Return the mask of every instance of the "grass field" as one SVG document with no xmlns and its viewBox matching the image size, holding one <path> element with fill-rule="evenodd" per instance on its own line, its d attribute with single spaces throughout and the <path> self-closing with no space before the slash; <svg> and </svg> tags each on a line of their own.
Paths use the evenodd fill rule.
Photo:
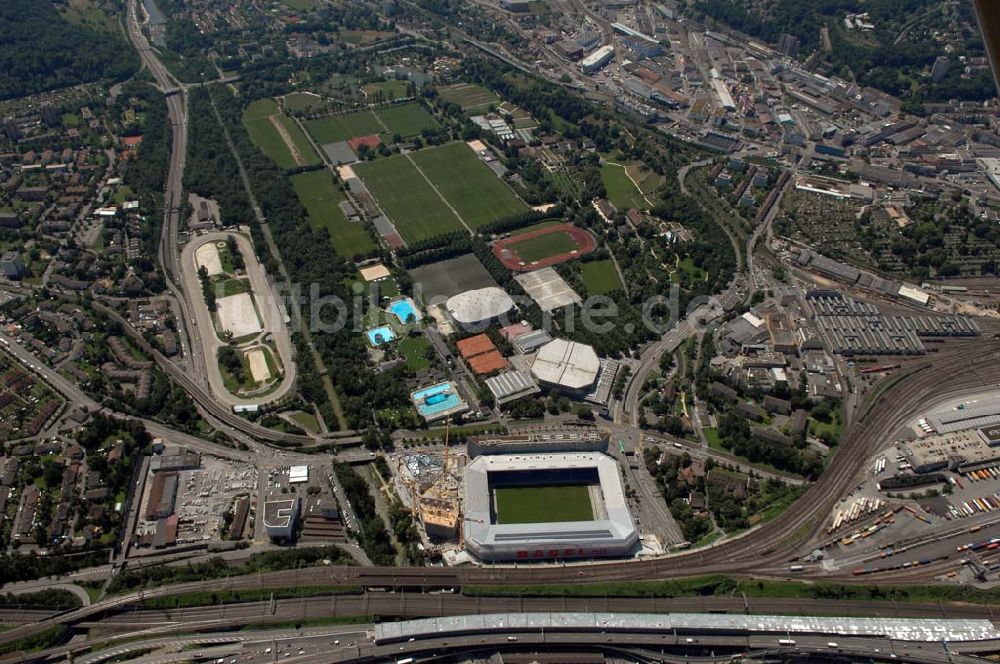
<svg viewBox="0 0 1000 664">
<path fill-rule="evenodd" d="M 501 100 L 495 93 L 478 85 L 458 84 L 450 86 L 443 86 L 438 88 L 439 96 L 443 99 L 459 105 L 465 111 L 484 111 L 492 104 L 499 106 Z"/>
<path fill-rule="evenodd" d="M 520 259 L 525 263 L 529 263 L 565 253 L 576 249 L 577 245 L 573 238 L 564 232 L 553 232 L 548 234 L 527 238 L 509 245 L 512 250 L 516 251 Z"/>
<path fill-rule="evenodd" d="M 371 111 L 358 111 L 340 115 L 331 116 L 306 122 L 306 128 L 318 144 L 323 145 L 347 140 L 353 137 L 384 133 L 385 129 Z"/>
<path fill-rule="evenodd" d="M 415 371 L 421 371 L 430 368 L 430 362 L 426 357 L 427 349 L 430 347 L 430 343 L 426 337 L 422 335 L 415 337 L 405 337 L 398 343 L 398 348 L 405 358 L 407 367 Z"/>
<path fill-rule="evenodd" d="M 305 165 L 315 165 L 320 163 L 320 158 L 312 148 L 307 139 L 295 122 L 283 114 L 277 104 L 269 99 L 252 102 L 243 115 L 243 123 L 255 144 L 281 168 L 295 168 L 298 164 L 291 150 L 274 122 L 278 122 L 292 142 Z"/>
<path fill-rule="evenodd" d="M 636 187 L 629 178 L 625 168 L 617 164 L 607 162 L 601 165 L 601 177 L 607 190 L 607 199 L 619 209 L 635 208 L 642 209 L 648 206 Z"/>
<path fill-rule="evenodd" d="M 384 101 L 391 101 L 407 97 L 408 81 L 389 79 L 391 80 L 366 84 L 362 89 L 368 98 L 380 91 L 384 94 Z"/>
<path fill-rule="evenodd" d="M 425 130 L 437 129 L 440 124 L 418 103 L 407 103 L 402 105 L 380 108 L 375 112 L 392 134 L 397 133 L 404 138 L 416 136 Z"/>
<path fill-rule="evenodd" d="M 581 264 L 581 277 L 589 295 L 603 294 L 622 289 L 622 283 L 611 259 L 592 261 Z"/>
<path fill-rule="evenodd" d="M 463 229 L 461 222 L 436 193 L 405 155 L 395 155 L 388 158 L 359 163 L 354 166 L 355 170 L 392 220 L 406 242 L 413 242 L 450 231 Z"/>
<path fill-rule="evenodd" d="M 288 94 L 284 98 L 284 103 L 286 108 L 294 111 L 311 112 L 325 108 L 326 102 L 318 95 L 301 92 L 296 92 Z"/>
<path fill-rule="evenodd" d="M 348 258 L 358 254 L 365 254 L 374 250 L 376 246 L 361 222 L 349 223 L 336 205 L 345 199 L 343 193 L 335 187 L 332 174 L 327 169 L 298 174 L 292 177 L 291 181 L 298 197 L 308 212 L 310 224 L 318 228 L 325 228 L 329 233 L 332 245 L 339 254 Z"/>
<path fill-rule="evenodd" d="M 578 521 L 592 521 L 594 517 L 591 504 L 588 484 L 574 484 L 572 485 L 556 485 L 535 487 L 527 486 L 497 487 L 494 491 L 498 524 L 543 523 Z"/>
<path fill-rule="evenodd" d="M 427 177 L 437 186 L 441 193 L 471 228 L 476 229 L 495 220 L 526 211 L 527 207 L 465 143 L 457 142 L 442 146 L 426 149 L 413 154 L 413 158 Z"/>
</svg>

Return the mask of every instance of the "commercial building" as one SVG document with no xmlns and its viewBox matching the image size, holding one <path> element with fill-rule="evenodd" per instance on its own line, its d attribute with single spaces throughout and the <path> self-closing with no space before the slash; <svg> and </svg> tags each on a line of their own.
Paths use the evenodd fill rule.
<svg viewBox="0 0 1000 664">
<path fill-rule="evenodd" d="M 584 394 L 590 391 L 596 380 L 600 369 L 600 362 L 593 348 L 588 345 L 562 339 L 555 339 L 539 349 L 531 366 L 531 373 L 541 384 L 572 394 Z"/>
<path fill-rule="evenodd" d="M 589 75 L 599 70 L 612 60 L 614 53 L 614 47 L 610 45 L 604 45 L 580 61 L 580 68 L 583 73 Z"/>
<path fill-rule="evenodd" d="M 992 446 L 981 436 L 978 430 L 970 429 L 962 431 L 930 436 L 907 442 L 904 448 L 904 454 L 915 472 L 925 473 L 948 468 L 958 471 L 1000 461 L 1000 448 Z"/>
<path fill-rule="evenodd" d="M 178 489 L 178 473 L 157 473 L 154 477 L 146 507 L 146 520 L 154 520 L 168 517 L 174 510 L 174 506 Z"/>
<path fill-rule="evenodd" d="M 456 325 L 466 329 L 484 329 L 494 322 L 506 316 L 514 310 L 514 302 L 507 293 L 497 286 L 466 291 L 456 295 L 447 300 L 446 307 L 449 315 Z"/>
<path fill-rule="evenodd" d="M 24 276 L 26 270 L 20 253 L 16 251 L 7 251 L 0 258 L 0 270 L 8 279 L 19 279 Z"/>
<path fill-rule="evenodd" d="M 528 396 L 538 393 L 540 389 L 534 381 L 529 373 L 521 371 L 509 371 L 486 379 L 485 384 L 493 395 L 497 405 L 501 405 Z"/>
<path fill-rule="evenodd" d="M 467 441 L 467 452 L 470 459 L 485 455 L 504 455 L 579 452 L 607 452 L 610 434 L 591 429 L 579 431 L 570 430 L 564 431 L 532 431 L 518 434 L 474 436 Z"/>
<path fill-rule="evenodd" d="M 598 453 L 561 453 L 551 454 L 481 456 L 466 465 L 464 483 L 464 514 L 463 529 L 466 548 L 474 556 L 484 562 L 581 558 L 620 557 L 632 555 L 638 547 L 638 534 L 628 507 L 616 462 L 608 456 Z M 494 505 L 494 490 L 501 487 L 563 485 L 568 483 L 587 485 L 593 516 L 592 520 L 524 523 L 499 523 Z"/>
<path fill-rule="evenodd" d="M 298 496 L 287 496 L 282 495 L 270 497 L 266 500 L 264 506 L 264 523 L 265 531 L 272 540 L 283 541 L 292 539 L 295 529 L 296 522 L 299 514 L 300 500 Z"/>
<path fill-rule="evenodd" d="M 291 466 L 289 470 L 289 484 L 298 484 L 308 482 L 309 478 L 309 469 L 307 465 L 298 465 L 296 466 Z"/>
<path fill-rule="evenodd" d="M 420 517 L 428 537 L 434 540 L 453 540 L 457 537 L 459 525 L 459 515 L 454 504 L 450 501 L 433 497 L 420 497 Z"/>
</svg>

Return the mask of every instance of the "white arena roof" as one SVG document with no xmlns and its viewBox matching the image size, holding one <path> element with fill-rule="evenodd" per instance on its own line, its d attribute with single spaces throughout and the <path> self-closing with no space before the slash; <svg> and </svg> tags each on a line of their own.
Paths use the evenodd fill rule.
<svg viewBox="0 0 1000 664">
<path fill-rule="evenodd" d="M 578 391 L 588 390 L 594 383 L 600 370 L 600 361 L 594 349 L 588 345 L 562 339 L 555 339 L 539 349 L 531 367 L 532 374 L 540 381 L 569 390 Z"/>
<path fill-rule="evenodd" d="M 633 552 L 638 542 L 638 535 L 626 501 L 616 460 L 597 452 L 497 455 L 478 456 L 466 466 L 464 480 L 463 529 L 466 548 L 479 559 L 485 561 L 627 556 Z M 499 524 L 493 522 L 490 474 L 531 471 L 596 471 L 599 483 L 600 509 L 595 511 L 595 521 L 578 521 Z"/>
<path fill-rule="evenodd" d="M 488 287 L 480 289 L 466 291 L 458 294 L 447 300 L 446 306 L 447 310 L 454 321 L 461 325 L 471 326 L 493 320 L 506 314 L 514 308 L 514 302 L 507 293 L 498 287 Z"/>
</svg>

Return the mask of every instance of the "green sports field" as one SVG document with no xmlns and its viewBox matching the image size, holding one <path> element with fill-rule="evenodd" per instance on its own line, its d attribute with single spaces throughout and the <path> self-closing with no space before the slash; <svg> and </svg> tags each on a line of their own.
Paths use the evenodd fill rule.
<svg viewBox="0 0 1000 664">
<path fill-rule="evenodd" d="M 291 181 L 298 197 L 308 212 L 310 224 L 318 228 L 325 228 L 329 233 L 333 247 L 342 256 L 350 258 L 357 254 L 367 254 L 375 249 L 375 245 L 365 228 L 363 222 L 348 222 L 337 205 L 345 199 L 343 193 L 335 187 L 332 174 L 326 170 L 303 173 L 293 176 Z"/>
<path fill-rule="evenodd" d="M 571 485 L 555 485 L 534 487 L 526 486 L 496 487 L 494 491 L 497 524 L 547 523 L 579 521 L 594 521 L 594 516 L 587 484 L 573 484 Z"/>
<path fill-rule="evenodd" d="M 530 263 L 572 251 L 579 248 L 572 237 L 564 232 L 554 232 L 543 235 L 527 238 L 519 242 L 514 242 L 507 247 L 514 251 L 524 263 Z"/>
<path fill-rule="evenodd" d="M 250 104 L 243 116 L 243 123 L 254 143 L 281 168 L 293 168 L 299 165 L 274 122 L 278 122 L 293 143 L 302 161 L 302 165 L 315 165 L 320 163 L 320 159 L 311 146 L 305 136 L 294 121 L 283 114 L 277 104 L 269 99 L 261 99 Z"/>
<path fill-rule="evenodd" d="M 363 90 L 366 96 L 370 99 L 372 96 L 381 91 L 385 101 L 391 101 L 405 97 L 408 89 L 408 81 L 392 79 L 384 81 L 371 83 L 364 85 Z"/>
<path fill-rule="evenodd" d="M 463 142 L 457 142 L 422 150 L 412 155 L 414 160 L 425 174 L 437 187 L 445 198 L 455 209 L 469 227 L 476 229 L 495 220 L 524 212 L 529 209 L 497 175 Z"/>
<path fill-rule="evenodd" d="M 395 155 L 390 157 L 369 162 L 360 162 L 352 167 L 391 219 L 406 242 L 410 243 L 451 231 L 464 229 L 462 223 L 449 208 L 405 155 Z"/>
<path fill-rule="evenodd" d="M 404 138 L 416 136 L 425 130 L 437 129 L 439 125 L 435 118 L 418 103 L 408 103 L 400 105 L 383 107 L 376 110 L 375 112 L 389 130 L 390 134 L 397 133 Z"/>
<path fill-rule="evenodd" d="M 306 128 L 318 144 L 323 145 L 344 141 L 356 137 L 382 133 L 386 130 L 372 112 L 366 110 L 307 121 Z"/>
<path fill-rule="evenodd" d="M 629 177 L 624 167 L 617 164 L 607 162 L 601 165 L 601 177 L 607 191 L 608 200 L 614 205 L 621 210 L 629 208 L 644 209 L 649 206 Z"/>
<path fill-rule="evenodd" d="M 598 295 L 622 289 L 622 284 L 614 265 L 610 259 L 592 261 L 581 264 L 581 277 L 589 295 Z"/>
</svg>

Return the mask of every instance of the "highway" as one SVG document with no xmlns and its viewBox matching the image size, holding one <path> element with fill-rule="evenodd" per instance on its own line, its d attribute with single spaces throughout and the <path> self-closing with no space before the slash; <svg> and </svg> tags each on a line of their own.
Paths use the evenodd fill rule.
<svg viewBox="0 0 1000 664">
<path fill-rule="evenodd" d="M 941 618 L 946 610 L 939 605 L 893 605 L 889 612 L 887 603 L 822 600 L 764 600 L 735 598 L 641 599 L 574 598 L 569 600 L 533 598 L 468 598 L 452 595 L 411 595 L 382 593 L 359 596 L 334 596 L 175 611 L 137 611 L 80 626 L 100 629 L 105 634 L 37 653 L 34 658 L 64 657 L 71 652 L 83 652 L 95 646 L 99 649 L 77 657 L 78 663 L 96 664 L 107 659 L 153 648 L 223 644 L 240 645 L 232 653 L 239 656 L 259 654 L 252 644 L 286 642 L 281 647 L 307 658 L 301 661 L 348 661 L 366 656 L 382 658 L 392 654 L 433 656 L 434 651 L 476 650 L 483 646 L 512 648 L 514 642 L 549 647 L 576 643 L 584 651 L 608 644 L 698 650 L 707 647 L 731 647 L 748 650 L 782 647 L 846 648 L 865 653 L 891 652 L 918 658 L 910 661 L 949 661 L 938 657 L 958 656 L 962 653 L 989 653 L 1000 648 L 997 642 L 953 640 L 946 648 L 937 642 L 889 640 L 883 636 L 810 634 L 740 633 L 719 626 L 718 631 L 667 629 L 648 631 L 630 626 L 625 617 L 631 613 L 674 613 L 711 615 L 723 611 L 741 614 L 749 611 L 763 615 L 873 615 L 881 617 Z M 441 634 L 432 630 L 416 635 L 376 642 L 363 626 L 326 627 L 265 631 L 259 626 L 268 621 L 304 620 L 311 617 L 383 615 L 397 617 L 487 614 L 510 612 L 544 615 L 564 615 L 567 611 L 615 616 L 601 631 L 559 629 L 473 630 L 459 634 Z M 976 620 L 990 617 L 990 607 L 948 606 L 948 620 Z M 247 624 L 258 626 L 250 630 L 219 634 L 216 630 Z M 202 635 L 180 635 L 195 628 L 213 633 Z M 782 646 L 777 640 L 783 638 L 790 642 Z"/>
<path fill-rule="evenodd" d="M 752 574 L 769 566 L 776 569 L 799 557 L 797 551 L 806 551 L 834 503 L 849 489 L 873 452 L 883 446 L 886 433 L 897 430 L 916 414 L 967 390 L 1000 383 L 1000 341 L 985 338 L 956 344 L 951 351 L 929 356 L 923 361 L 927 369 L 913 374 L 889 387 L 869 409 L 863 409 L 854 427 L 845 435 L 839 450 L 820 479 L 786 512 L 742 537 L 705 550 L 635 561 L 611 561 L 572 565 L 489 566 L 452 568 L 360 567 L 332 567 L 281 572 L 178 585 L 113 598 L 62 615 L 12 629 L 0 635 L 0 643 L 36 633 L 56 624 L 72 624 L 95 616 L 106 610 L 131 605 L 143 597 L 170 596 L 197 591 L 226 589 L 311 587 L 323 583 L 356 584 L 372 587 L 459 587 L 469 584 L 579 583 L 622 580 L 643 580 L 700 576 L 708 574 Z M 914 580 L 933 571 L 917 569 L 899 577 Z M 858 579 L 843 578 L 844 582 L 878 582 L 877 576 Z M 803 578 L 828 576 L 821 571 L 809 571 Z"/>
</svg>

